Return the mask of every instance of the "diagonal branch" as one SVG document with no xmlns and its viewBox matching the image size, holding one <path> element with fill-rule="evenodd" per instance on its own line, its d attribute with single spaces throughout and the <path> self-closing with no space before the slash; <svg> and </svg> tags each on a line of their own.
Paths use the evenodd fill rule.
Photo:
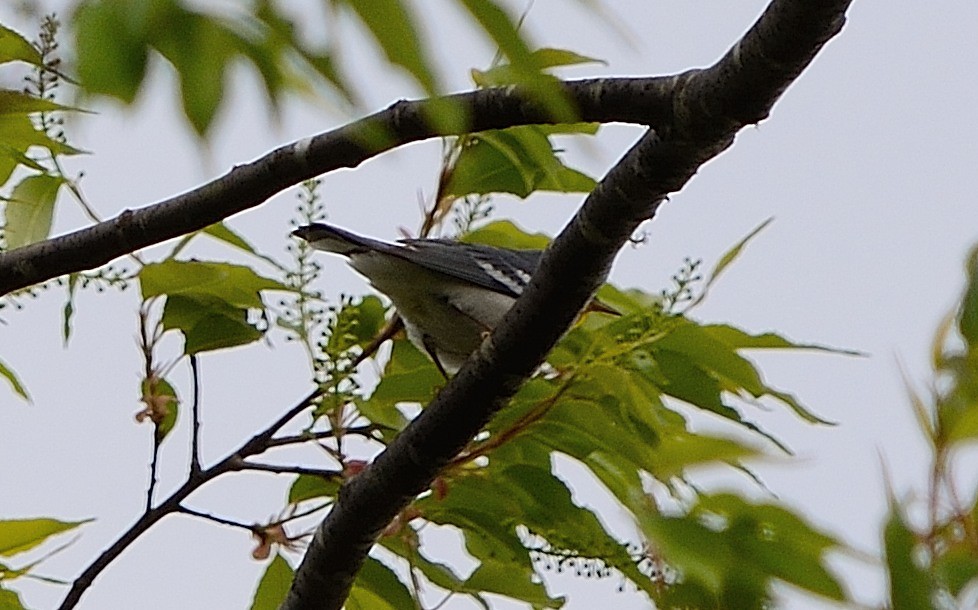
<svg viewBox="0 0 978 610">
<path fill-rule="evenodd" d="M 709 69 L 688 72 L 676 79 L 676 114 L 674 120 L 647 133 L 618 162 L 586 200 L 582 208 L 546 251 L 530 285 L 477 353 L 410 426 L 370 466 L 344 486 L 332 511 L 316 531 L 282 609 L 341 609 L 367 553 L 390 520 L 430 484 L 439 472 L 513 395 L 566 330 L 607 275 L 614 257 L 640 222 L 652 217 L 665 197 L 683 187 L 701 165 L 731 145 L 738 130 L 767 116 L 779 96 L 814 58 L 821 47 L 842 28 L 850 0 L 773 0 L 763 15 L 727 55 Z"/>
<path fill-rule="evenodd" d="M 553 122 L 541 105 L 531 102 L 513 88 L 495 88 L 447 96 L 471 119 L 465 128 L 452 132 L 438 131 L 425 120 L 433 105 L 445 100 L 400 101 L 380 112 L 340 128 L 285 145 L 248 164 L 237 166 L 225 175 L 191 191 L 136 210 L 126 210 L 114 218 L 77 231 L 0 254 L 0 295 L 70 273 L 98 267 L 120 256 L 204 228 L 234 214 L 260 205 L 275 194 L 308 179 L 337 169 L 353 167 L 387 150 L 427 138 L 522 125 Z M 582 122 L 627 122 L 651 125 L 668 122 L 672 112 L 672 93 L 676 79 L 672 77 L 593 79 L 565 82 L 565 89 L 578 110 Z"/>
</svg>

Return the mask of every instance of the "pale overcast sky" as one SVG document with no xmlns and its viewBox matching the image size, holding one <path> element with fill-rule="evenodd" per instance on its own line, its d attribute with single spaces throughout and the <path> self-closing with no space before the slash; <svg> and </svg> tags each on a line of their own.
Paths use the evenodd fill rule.
<svg viewBox="0 0 978 610">
<path fill-rule="evenodd" d="M 706 266 L 767 217 L 776 217 L 696 312 L 697 318 L 867 352 L 867 358 L 789 352 L 756 356 L 769 383 L 792 392 L 836 427 L 811 427 L 777 407 L 752 411 L 754 419 L 797 451 L 798 458 L 754 465 L 772 493 L 860 551 L 877 554 L 885 502 L 882 462 L 901 498 L 919 498 L 926 491 L 927 453 L 913 421 L 899 369 L 918 385 L 927 382 L 930 338 L 963 289 L 963 259 L 978 239 L 978 129 L 973 115 L 978 104 L 978 4 L 970 0 L 917 1 L 855 0 L 848 25 L 777 104 L 769 121 L 741 133 L 734 147 L 712 162 L 647 225 L 648 244 L 622 251 L 610 280 L 657 292 L 687 256 L 704 259 Z M 120 295 L 80 294 L 70 347 L 61 348 L 61 295 L 53 290 L 18 313 L 5 311 L 0 326 L 0 358 L 19 373 L 35 399 L 28 407 L 0 386 L 0 518 L 50 516 L 66 519 L 97 518 L 71 547 L 45 564 L 43 574 L 70 580 L 139 515 L 144 499 L 151 430 L 137 425 L 139 357 L 135 344 L 137 295 L 131 290 Z M 270 122 L 253 73 L 237 69 L 212 142 L 200 151 L 179 113 L 170 70 L 158 60 L 138 105 L 129 112 L 112 103 L 88 102 L 99 114 L 71 118 L 66 128 L 71 142 L 95 154 L 72 160 L 70 170 L 85 172 L 84 189 L 95 208 L 107 217 L 190 189 L 281 144 L 335 127 L 347 120 L 327 104 L 287 103 L 278 125 Z M 565 71 L 565 77 L 667 74 L 711 63 L 754 21 L 765 0 L 633 0 L 602 3 L 629 34 L 603 24 L 578 1 L 536 0 L 526 24 L 536 44 L 571 49 L 609 62 Z M 253 542 L 242 532 L 176 516 L 155 527 L 101 576 L 79 605 L 81 609 L 247 607 L 263 566 L 249 557 Z M 302 355 L 275 336 L 272 349 L 256 346 L 203 356 L 204 462 L 217 460 L 308 391 Z M 434 190 L 440 146 L 434 142 L 412 145 L 324 179 L 330 221 L 359 232 L 390 238 L 419 225 L 418 194 Z M 413 3 L 425 13 L 434 52 L 452 89 L 466 89 L 469 68 L 487 66 L 494 50 L 464 26 L 458 12 L 443 0 Z M 240 475 L 215 483 L 194 496 L 192 506 L 245 521 L 263 521 L 280 510 L 288 479 Z M 406 78 L 386 72 L 374 51 L 363 51 L 355 32 L 341 27 L 348 62 L 371 111 L 418 93 Z M 235 217 L 230 223 L 269 254 L 282 255 L 296 194 L 288 191 L 261 208 Z M 514 219 L 528 230 L 555 233 L 574 213 L 580 196 L 536 196 L 528 202 L 500 202 L 499 216 Z M 568 144 L 568 161 L 599 177 L 641 133 L 634 127 L 610 126 L 591 142 Z M 592 609 L 599 600 L 625 609 L 646 607 L 640 593 L 613 593 L 618 583 L 563 580 L 554 581 L 553 593 L 571 593 L 568 610 Z M 877 565 L 839 557 L 833 562 L 858 601 L 878 604 L 885 587 Z M 182 482 L 185 473 L 186 420 L 162 451 L 161 493 Z M 324 283 L 331 293 L 364 291 L 364 283 L 338 261 L 328 261 Z M 711 485 L 770 498 L 739 474 L 721 470 L 702 475 Z M 25 603 L 40 608 L 55 606 L 65 591 L 47 584 L 24 583 Z M 958 460 L 962 492 L 974 493 L 978 459 L 974 451 Z M 57 214 L 56 231 L 68 231 L 85 223 L 77 208 L 65 200 Z M 784 608 L 823 608 L 825 603 L 789 592 Z M 569 468 L 583 501 L 609 507 Z M 4 2 L 0 21 L 31 33 Z M 197 256 L 222 256 L 225 250 L 201 243 Z M 16 86 L 9 67 L 0 72 L 4 86 Z M 187 371 L 173 374 L 187 397 Z M 296 8 L 320 6 L 312 0 L 294 0 Z M 180 347 L 175 337 L 166 344 L 175 355 Z"/>
</svg>

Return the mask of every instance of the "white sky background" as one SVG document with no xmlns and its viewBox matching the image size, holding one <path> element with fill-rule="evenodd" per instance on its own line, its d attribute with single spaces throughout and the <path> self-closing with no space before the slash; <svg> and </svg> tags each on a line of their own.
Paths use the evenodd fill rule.
<svg viewBox="0 0 978 610">
<path fill-rule="evenodd" d="M 881 460 L 902 498 L 925 491 L 927 453 L 912 419 L 899 368 L 917 383 L 928 380 L 929 344 L 939 321 L 961 294 L 965 253 L 978 241 L 978 132 L 973 113 L 978 104 L 978 5 L 970 0 L 894 3 L 888 0 L 856 0 L 847 26 L 777 104 L 769 121 L 741 133 L 734 147 L 705 167 L 647 228 L 649 243 L 622 251 L 610 280 L 658 292 L 687 256 L 703 258 L 708 269 L 722 252 L 770 215 L 776 218 L 716 287 L 695 316 L 760 332 L 773 329 L 793 339 L 866 351 L 870 358 L 788 352 L 758 357 L 768 382 L 795 394 L 838 427 L 807 426 L 777 406 L 750 415 L 797 451 L 798 460 L 755 464 L 755 470 L 776 495 L 861 551 L 876 554 L 885 504 Z M 74 545 L 44 565 L 46 575 L 71 579 L 140 514 L 144 500 L 151 430 L 132 422 L 139 403 L 135 288 L 120 295 L 80 294 L 70 347 L 61 348 L 61 294 L 54 290 L 18 313 L 5 311 L 0 329 L 0 357 L 19 373 L 35 399 L 29 407 L 0 387 L 0 517 L 52 516 L 66 519 L 97 518 Z M 170 69 L 156 60 L 138 106 L 128 113 L 112 103 L 87 102 L 100 114 L 70 118 L 69 141 L 95 154 L 70 161 L 70 171 L 85 171 L 83 187 L 95 208 L 108 217 L 186 191 L 282 144 L 338 126 L 347 119 L 325 104 L 289 102 L 278 125 L 270 121 L 253 72 L 237 68 L 209 149 L 200 151 L 180 114 Z M 578 2 L 537 0 L 526 24 L 536 44 L 568 48 L 609 62 L 563 72 L 568 77 L 666 74 L 713 63 L 749 25 L 767 2 L 631 0 L 604 3 L 631 34 L 631 47 Z M 253 542 L 241 531 L 174 516 L 154 528 L 103 573 L 78 606 L 85 609 L 247 607 L 263 565 L 250 559 Z M 203 356 L 204 464 L 220 458 L 309 391 L 302 355 L 275 335 L 272 349 L 256 346 Z M 390 238 L 419 225 L 418 192 L 430 195 L 436 181 L 439 144 L 415 144 L 324 179 L 330 221 L 366 234 Z M 422 1 L 434 51 L 451 89 L 466 89 L 469 67 L 487 67 L 494 49 L 475 36 L 446 1 Z M 270 475 L 234 475 L 193 495 L 190 506 L 248 522 L 265 520 L 280 509 L 289 478 Z M 406 78 L 388 73 L 374 51 L 364 51 L 358 29 L 340 26 L 349 74 L 354 74 L 371 111 L 418 93 Z M 295 198 L 294 190 L 231 220 L 231 225 L 269 254 L 282 255 Z M 536 196 L 524 203 L 500 202 L 497 213 L 530 230 L 554 234 L 575 212 L 580 196 Z M 599 177 L 639 135 L 639 129 L 613 125 L 590 142 L 568 144 L 570 163 Z M 613 593 L 618 583 L 562 579 L 551 590 L 571 594 L 567 609 L 591 608 L 600 601 L 624 608 L 645 607 L 642 595 Z M 835 560 L 857 600 L 878 603 L 885 585 L 875 566 L 850 559 Z M 163 447 L 160 493 L 183 481 L 187 451 L 185 419 Z M 331 293 L 364 291 L 364 283 L 338 261 L 328 261 L 324 283 Z M 55 606 L 65 591 L 55 586 L 23 583 L 24 602 L 38 608 Z M 769 498 L 740 475 L 720 471 L 702 479 Z M 78 209 L 65 199 L 58 211 L 55 230 L 65 232 L 85 223 Z M 978 459 L 973 451 L 958 461 L 964 493 L 975 488 Z M 3 2 L 0 21 L 33 36 L 34 26 L 24 25 Z M 789 593 L 785 608 L 824 608 L 820 601 Z M 200 241 L 195 256 L 225 256 L 226 249 Z M 183 398 L 190 396 L 185 366 L 172 375 Z M 0 73 L 3 86 L 18 86 L 9 68 Z M 165 346 L 176 355 L 180 342 L 172 338 Z M 587 502 L 585 482 L 571 472 Z M 296 7 L 319 6 L 311 0 L 294 1 Z"/>
</svg>

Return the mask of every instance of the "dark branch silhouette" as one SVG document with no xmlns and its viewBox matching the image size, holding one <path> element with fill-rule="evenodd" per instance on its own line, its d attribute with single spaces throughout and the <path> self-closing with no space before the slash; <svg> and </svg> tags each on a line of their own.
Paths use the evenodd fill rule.
<svg viewBox="0 0 978 610">
<path fill-rule="evenodd" d="M 229 173 L 191 191 L 136 210 L 126 210 L 114 218 L 77 231 L 0 254 L 0 296 L 65 274 L 96 268 L 128 253 L 204 228 L 237 213 L 260 205 L 272 196 L 307 179 L 341 168 L 352 168 L 381 153 L 411 142 L 447 135 L 460 135 L 462 131 L 449 133 L 432 128 L 425 120 L 432 101 L 399 101 L 387 109 L 337 129 L 287 144 L 248 164 L 236 166 Z M 654 126 L 670 115 L 675 77 L 594 79 L 568 82 L 563 85 L 583 122 L 627 122 Z M 553 122 L 543 107 L 511 88 L 498 88 L 446 96 L 460 105 L 471 119 L 464 132 Z"/>
<path fill-rule="evenodd" d="M 432 402 L 365 470 L 346 482 L 334 507 L 313 536 L 283 609 L 340 609 L 369 550 L 388 523 L 421 493 L 530 376 L 605 279 L 614 257 L 640 223 L 653 217 L 666 196 L 681 189 L 701 165 L 730 146 L 740 128 L 766 119 L 774 103 L 843 25 L 850 0 L 775 0 L 742 39 L 715 66 L 667 77 L 596 79 L 567 82 L 564 86 L 582 121 L 636 123 L 651 127 L 608 173 L 546 252 L 531 283 L 495 331 Z M 0 295 L 73 272 L 97 267 L 125 254 L 200 229 L 262 203 L 275 194 L 306 179 L 340 168 L 353 167 L 378 154 L 410 142 L 448 134 L 434 130 L 424 119 L 431 101 L 398 102 L 384 111 L 338 129 L 286 145 L 193 191 L 57 238 L 0 254 Z M 310 406 L 318 389 L 232 454 L 209 468 L 190 472 L 187 482 L 157 506 L 150 508 L 76 579 L 60 608 L 73 608 L 94 579 L 130 544 L 168 513 L 198 514 L 181 503 L 199 487 L 226 472 L 248 469 L 293 472 L 297 469 L 244 461 L 273 447 L 305 440 L 306 436 L 272 437 L 284 424 Z M 451 95 L 471 117 L 467 132 L 551 122 L 543 108 L 511 87 Z M 366 426 L 360 433 L 370 435 L 375 429 Z"/>
<path fill-rule="evenodd" d="M 614 257 L 640 223 L 652 217 L 667 195 L 680 190 L 702 164 L 730 146 L 738 130 L 766 118 L 775 102 L 829 39 L 841 30 L 850 1 L 775 0 L 743 38 L 713 67 L 684 73 L 671 80 L 673 115 L 655 124 L 607 174 L 569 224 L 547 249 L 529 286 L 490 337 L 424 411 L 362 472 L 343 486 L 335 506 L 315 533 L 282 608 L 286 610 L 340 609 L 369 550 L 388 523 L 436 478 L 437 474 L 498 411 L 540 363 L 604 281 Z"/>
</svg>

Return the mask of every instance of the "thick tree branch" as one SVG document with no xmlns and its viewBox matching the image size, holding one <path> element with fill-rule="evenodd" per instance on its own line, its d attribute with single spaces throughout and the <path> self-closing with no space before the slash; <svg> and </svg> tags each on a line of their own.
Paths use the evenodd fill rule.
<svg viewBox="0 0 978 610">
<path fill-rule="evenodd" d="M 540 363 L 606 277 L 614 257 L 638 225 L 653 216 L 668 194 L 679 190 L 703 164 L 731 145 L 738 130 L 767 116 L 776 100 L 816 55 L 825 42 L 840 31 L 850 0 L 774 0 L 759 20 L 720 62 L 705 70 L 689 72 L 676 80 L 677 111 L 673 121 L 647 133 L 609 172 L 544 255 L 530 285 L 483 346 L 413 423 L 366 470 L 346 483 L 332 511 L 316 531 L 282 608 L 286 610 L 340 609 L 369 550 L 391 519 L 432 483 L 436 475 L 499 410 Z"/>
<path fill-rule="evenodd" d="M 400 101 L 385 110 L 348 125 L 280 147 L 253 162 L 233 168 L 229 173 L 189 192 L 137 210 L 126 210 L 116 217 L 69 234 L 0 254 L 0 295 L 73 272 L 99 267 L 125 254 L 195 231 L 261 204 L 274 195 L 302 181 L 341 168 L 351 168 L 380 153 L 408 143 L 455 133 L 439 132 L 424 120 L 432 101 Z M 593 79 L 565 83 L 566 92 L 578 109 L 582 122 L 630 122 L 655 126 L 671 119 L 674 77 Z M 469 119 L 466 132 L 552 122 L 543 108 L 511 88 L 497 88 L 447 96 L 459 104 Z"/>
</svg>

